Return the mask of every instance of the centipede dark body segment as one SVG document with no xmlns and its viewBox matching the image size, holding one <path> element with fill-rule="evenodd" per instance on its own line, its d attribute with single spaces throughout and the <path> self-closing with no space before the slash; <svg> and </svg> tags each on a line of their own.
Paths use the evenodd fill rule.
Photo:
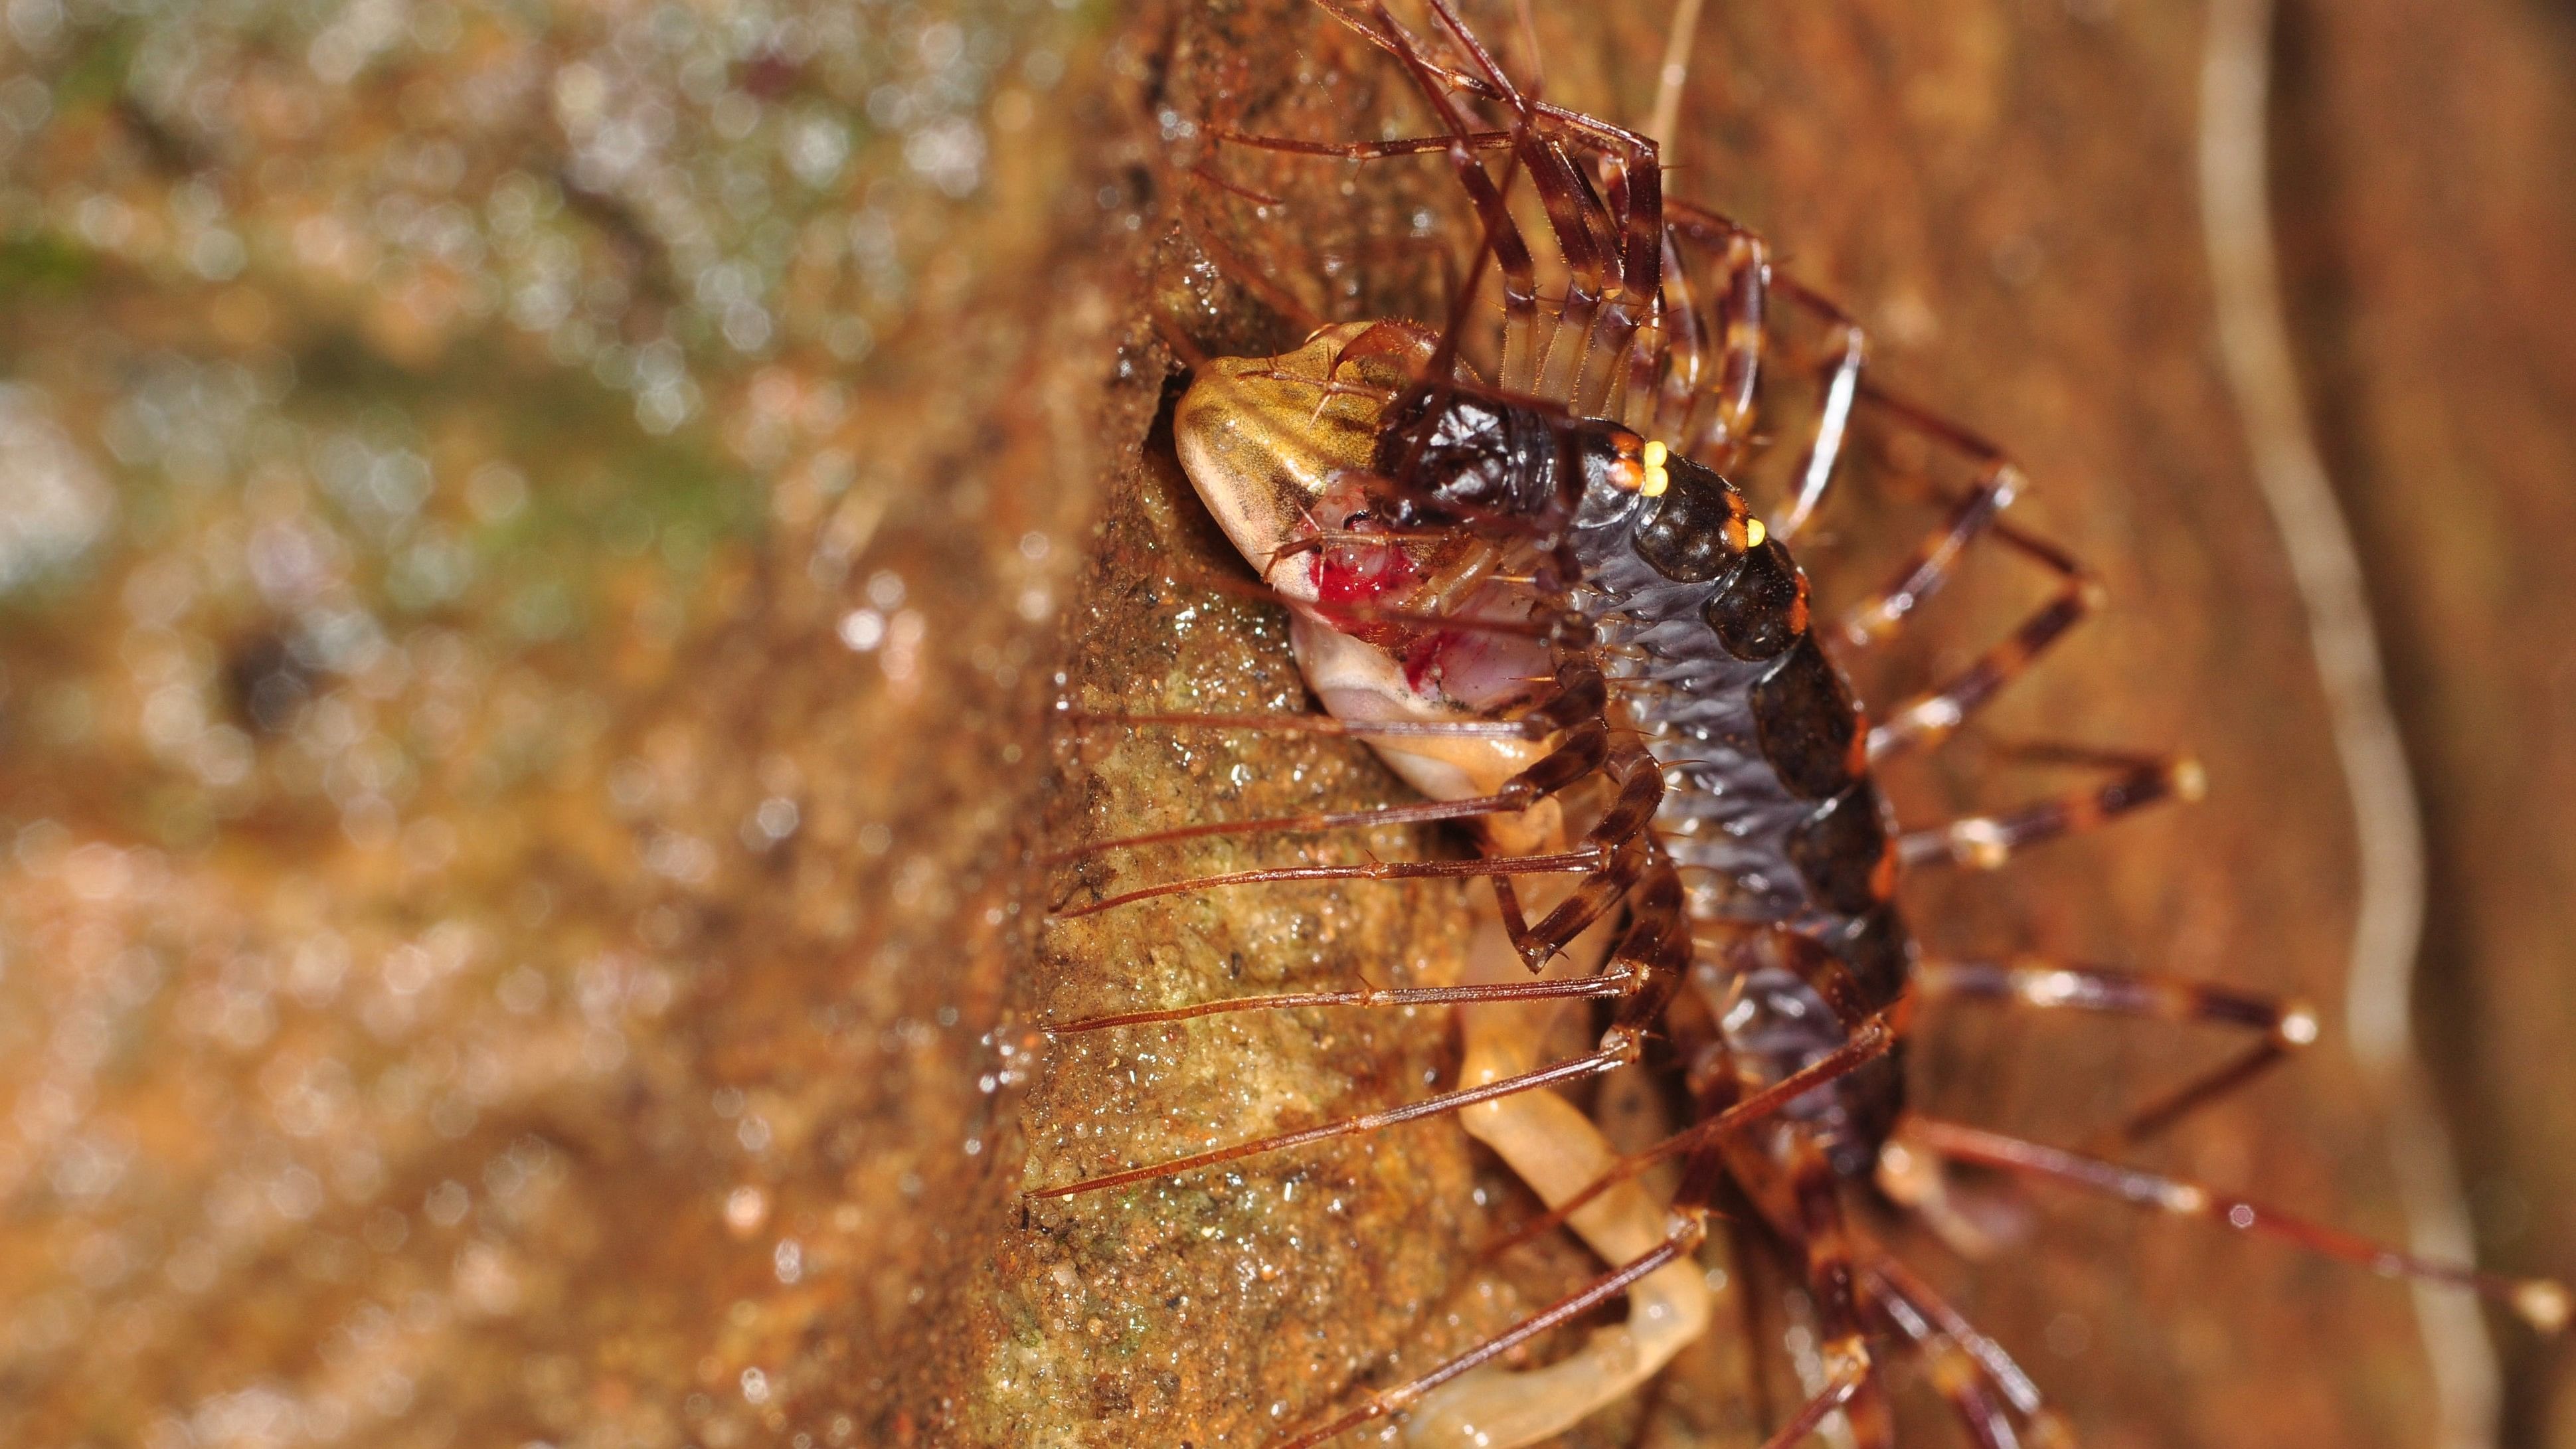
<svg viewBox="0 0 2576 1449">
<path fill-rule="evenodd" d="M 1839 1415 L 1863 1447 L 1903 1443 L 1885 1375 L 1894 1356 L 1918 1358 L 1969 1441 L 1990 1447 L 2067 1438 L 2030 1375 L 1870 1235 L 1857 1209 L 1903 1211 L 1962 1246 L 1982 1235 L 1947 1185 L 1959 1166 L 2087 1187 L 2353 1261 L 2496 1293 L 2545 1326 L 2565 1316 L 2560 1292 L 2428 1262 L 2191 1182 L 1908 1112 L 1904 1040 L 1927 1003 L 1979 1001 L 2221 1024 L 2257 1038 L 2238 1059 L 2137 1108 L 2123 1141 L 2157 1135 L 2316 1036 L 2312 1012 L 2262 995 L 2060 959 L 1962 957 L 1918 938 L 1896 902 L 1908 869 L 1999 866 L 2026 848 L 2200 789 L 2191 761 L 2098 747 L 2074 753 L 2098 781 L 2006 812 L 1907 829 L 1880 788 L 1876 765 L 1945 740 L 2099 603 L 2079 563 L 2001 516 L 2024 485 L 2010 457 L 1969 430 L 1862 382 L 1865 338 L 1847 314 L 1776 266 L 1763 239 L 1717 214 L 1667 198 L 1652 140 L 1531 97 L 1443 2 L 1419 36 L 1386 11 L 1334 13 L 1412 79 L 1439 126 L 1425 138 L 1342 143 L 1231 135 L 1232 144 L 1367 160 L 1423 154 L 1444 162 L 1473 207 L 1477 243 L 1446 322 L 1321 320 L 1303 345 L 1273 357 L 1198 358 L 1171 425 L 1180 460 L 1201 499 L 1289 615 L 1299 663 L 1327 719 L 1131 716 L 1122 728 L 1333 729 L 1363 738 L 1429 801 L 1295 820 L 1187 821 L 1101 849 L 1216 832 L 1261 835 L 1394 822 L 1459 821 L 1478 847 L 1474 859 L 1289 867 L 1077 895 L 1058 915 L 1087 915 L 1149 897 L 1327 879 L 1488 879 L 1466 977 L 1454 983 L 1212 1002 L 1057 1023 L 1060 1035 L 1283 1007 L 1458 1006 L 1463 1061 L 1456 1084 L 1406 1106 L 1033 1190 L 1059 1200 L 1454 1112 L 1604 1264 L 1593 1283 L 1505 1332 L 1280 1436 L 1281 1446 L 1315 1445 L 1382 1420 L 1410 1444 L 1539 1443 L 1645 1383 L 1712 1320 L 1695 1255 L 1718 1214 L 1748 1214 L 1806 1296 L 1817 1346 L 1806 1397 L 1767 1429 L 1782 1449 Z M 1849 430 L 1861 415 L 1957 465 L 1963 485 L 1921 481 L 1941 520 L 1876 592 L 1835 621 L 1817 618 L 1793 546 L 1832 492 Z M 1873 723 L 1837 659 L 1896 639 L 1974 547 L 2014 554 L 2052 580 L 2050 596 L 1997 643 Z M 1642 1060 L 1662 1070 L 1690 1120 L 1648 1152 L 1620 1155 L 1558 1089 Z M 1795 392 L 1805 401 L 1786 493 L 1766 516 L 1731 475 L 1765 452 L 1763 400 Z M 1606 1020 L 1588 1055 L 1542 1060 L 1549 1013 L 1588 1000 Z M 1626 1317 L 1544 1367 L 1514 1361 L 1523 1344 L 1626 1300 Z M 1802 354 L 1778 336 L 1784 312 L 1825 340 Z M 1537 212 L 1554 261 L 1541 265 L 1519 219 Z M 1679 1169 L 1667 1193 L 1642 1185 L 1656 1162 Z"/>
</svg>

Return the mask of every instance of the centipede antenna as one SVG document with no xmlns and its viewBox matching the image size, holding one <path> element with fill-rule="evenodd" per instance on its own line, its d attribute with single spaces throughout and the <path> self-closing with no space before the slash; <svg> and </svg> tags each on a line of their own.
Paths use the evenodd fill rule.
<svg viewBox="0 0 2576 1449">
<path fill-rule="evenodd" d="M 1541 855 L 1424 861 L 1372 861 L 1364 864 L 1274 867 L 1164 883 L 1130 891 L 1085 904 L 1058 908 L 1049 913 L 1048 921 L 1075 919 L 1147 899 L 1202 890 L 1253 884 L 1347 880 L 1389 881 L 1394 880 L 1480 878 L 1529 874 L 1588 874 L 1607 862 L 1608 853 L 1596 847 Z"/>
<path fill-rule="evenodd" d="M 1691 43 L 1697 29 L 1704 0 L 1679 0 L 1668 30 L 1665 49 L 1658 71 L 1656 95 L 1645 130 L 1667 154 L 1671 150 L 1678 122 L 1682 90 L 1687 74 Z"/>
<path fill-rule="evenodd" d="M 2380 1273 L 2451 1284 L 2504 1304 L 2538 1331 L 2554 1334 L 2566 1326 L 2572 1309 L 2568 1289 L 2553 1280 L 2496 1275 L 2456 1264 L 2432 1261 L 2403 1250 L 2187 1180 L 1959 1124 L 1910 1115 L 1899 1126 L 1897 1137 L 1938 1157 L 2079 1187 L 2174 1215 L 2207 1219 Z"/>
</svg>

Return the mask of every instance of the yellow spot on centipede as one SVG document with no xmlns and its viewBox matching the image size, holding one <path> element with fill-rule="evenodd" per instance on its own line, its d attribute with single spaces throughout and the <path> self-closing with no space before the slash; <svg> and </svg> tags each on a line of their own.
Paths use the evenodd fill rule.
<svg viewBox="0 0 2576 1449">
<path fill-rule="evenodd" d="M 1644 474 L 1637 490 L 1644 497 L 1661 497 L 1669 488 L 1669 476 L 1665 466 L 1670 454 L 1667 446 L 1664 442 L 1649 440 L 1642 446 L 1640 458 Z"/>
<path fill-rule="evenodd" d="M 1747 548 L 1760 546 L 1767 537 L 1767 528 L 1760 518 L 1748 518 L 1746 525 Z"/>
</svg>

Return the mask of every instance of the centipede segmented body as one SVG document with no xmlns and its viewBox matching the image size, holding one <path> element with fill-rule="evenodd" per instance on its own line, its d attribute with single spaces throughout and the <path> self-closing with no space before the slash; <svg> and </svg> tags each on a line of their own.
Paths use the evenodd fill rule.
<svg viewBox="0 0 2576 1449">
<path fill-rule="evenodd" d="M 1862 332 L 1826 299 L 1775 270 L 1760 237 L 1711 212 L 1664 199 L 1653 141 L 1525 95 L 1443 0 L 1429 0 L 1440 49 L 1378 9 L 1368 18 L 1325 7 L 1401 64 L 1443 126 L 1424 139 L 1346 144 L 1232 136 L 1237 143 L 1351 158 L 1443 155 L 1481 223 L 1474 264 L 1445 328 L 1383 318 L 1329 325 L 1279 357 L 1203 359 L 1172 420 L 1182 466 L 1220 525 L 1290 610 L 1299 665 L 1327 711 L 1434 802 L 1342 817 L 1182 827 L 1254 832 L 1380 821 L 1461 820 L 1477 840 L 1477 860 L 1296 867 L 1146 887 L 1061 907 L 1074 916 L 1157 895 L 1303 879 L 1483 876 L 1494 886 L 1465 982 L 1242 1000 L 1062 1023 L 1065 1033 L 1288 1005 L 1457 1004 L 1464 1049 L 1459 1083 L 1423 1102 L 1032 1192 L 1062 1198 L 1453 1111 L 1603 1260 L 1600 1278 L 1506 1332 L 1280 1442 L 1294 1449 L 1394 1416 L 1410 1444 L 1523 1445 L 1551 1436 L 1643 1383 L 1709 1325 L 1709 1298 L 1692 1258 L 1721 1202 L 1748 1202 L 1811 1298 L 1822 1351 L 1820 1383 L 1770 1442 L 1792 1445 L 1838 1411 L 1865 1449 L 1899 1442 L 1882 1370 L 1889 1351 L 1919 1353 L 1972 1443 L 1999 1447 L 2066 1438 L 2027 1374 L 1861 1228 L 1856 1201 L 1909 1211 L 1954 1239 L 1977 1232 L 1946 1201 L 1943 1165 L 1958 1162 L 2093 1188 L 2372 1266 L 2491 1291 L 2546 1327 L 2566 1316 L 2563 1292 L 2417 1259 L 2201 1185 L 1908 1112 L 1903 1040 L 1924 1003 L 1981 1000 L 2239 1026 L 2259 1038 L 2241 1058 L 2139 1110 L 2128 1135 L 2156 1133 L 2316 1035 L 2306 1008 L 2220 987 L 2063 960 L 1952 958 L 1919 942 L 1896 902 L 1903 872 L 1938 862 L 1990 869 L 2023 849 L 2199 788 L 2189 761 L 2095 750 L 2104 781 L 2008 812 L 1906 831 L 1880 790 L 1874 766 L 1947 737 L 2096 604 L 2093 583 L 2071 557 L 2000 519 L 2023 482 L 2007 456 L 1966 430 L 1861 384 Z M 1974 482 L 1944 495 L 1944 521 L 1829 640 L 1790 546 L 1828 494 L 1858 410 L 1963 462 Z M 2002 543 L 2057 581 L 2049 600 L 1968 667 L 1871 723 L 1833 654 L 1894 638 L 1979 539 Z M 1813 422 L 1777 520 L 1765 520 L 1727 473 L 1753 454 L 1773 307 L 1798 309 L 1833 339 L 1814 369 Z M 1644 1058 L 1675 1073 L 1695 1119 L 1648 1153 L 1622 1157 L 1556 1088 Z M 1624 1296 L 1628 1316 L 1554 1364 L 1521 1370 L 1496 1362 L 1518 1345 Z M 1576 998 L 1607 1002 L 1608 1026 L 1588 1055 L 1541 1061 L 1546 1010 Z M 1516 181 L 1536 193 L 1565 281 L 1548 303 L 1509 197 Z M 1461 357 L 1483 270 L 1493 267 L 1502 300 L 1489 382 Z M 1260 719 L 1155 717 L 1128 723 L 1257 729 Z M 1668 1199 L 1642 1186 L 1641 1169 L 1667 1159 L 1680 1169 Z"/>
</svg>

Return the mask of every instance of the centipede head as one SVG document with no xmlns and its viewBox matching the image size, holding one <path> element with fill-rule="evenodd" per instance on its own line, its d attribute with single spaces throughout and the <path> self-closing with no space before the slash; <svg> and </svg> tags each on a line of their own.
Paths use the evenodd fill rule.
<svg viewBox="0 0 2576 1449">
<path fill-rule="evenodd" d="M 1522 535 L 1550 547 L 1570 525 L 1588 487 L 1599 480 L 1633 493 L 1648 485 L 1643 439 L 1617 423 L 1573 417 L 1549 406 L 1438 382 L 1423 382 L 1412 387 L 1390 407 L 1373 462 L 1374 471 L 1400 485 L 1392 491 L 1407 512 L 1398 522 L 1458 523 Z"/>
</svg>

